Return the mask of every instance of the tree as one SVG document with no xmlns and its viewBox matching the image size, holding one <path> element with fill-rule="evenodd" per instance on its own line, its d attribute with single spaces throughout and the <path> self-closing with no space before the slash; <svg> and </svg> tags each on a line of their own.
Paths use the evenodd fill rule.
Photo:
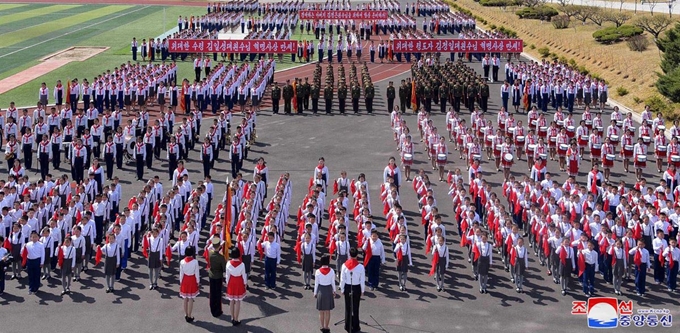
<svg viewBox="0 0 680 333">
<path fill-rule="evenodd" d="M 567 5 L 561 8 L 560 9 L 560 10 L 566 17 L 571 18 L 576 16 L 576 14 L 580 12 L 582 7 L 581 6 L 571 5 Z"/>
<path fill-rule="evenodd" d="M 657 39 L 657 45 L 660 51 L 663 52 L 660 66 L 663 73 L 659 74 L 659 78 L 656 84 L 657 88 L 661 94 L 675 102 L 680 102 L 680 24 L 676 24 L 673 29 L 667 31 L 662 38 Z"/>
<path fill-rule="evenodd" d="M 585 24 L 588 19 L 593 15 L 595 11 L 595 7 L 585 6 L 581 6 L 581 7 L 578 11 L 574 13 L 574 17 L 579 20 L 584 24 Z"/>
<path fill-rule="evenodd" d="M 636 20 L 634 24 L 654 36 L 654 41 L 658 40 L 660 34 L 664 32 L 673 22 L 672 18 L 664 16 L 658 15 L 656 16 L 639 16 Z"/>
<path fill-rule="evenodd" d="M 589 18 L 590 20 L 598 26 L 602 26 L 602 25 L 607 19 L 607 13 L 603 10 L 598 7 L 592 7 L 592 12 Z"/>
<path fill-rule="evenodd" d="M 653 16 L 654 14 L 654 9 L 656 6 L 660 1 L 661 0 L 647 0 L 643 2 L 645 3 L 649 6 L 651 15 Z"/>
<path fill-rule="evenodd" d="M 606 17 L 605 16 L 606 21 L 614 23 L 616 27 L 619 27 L 631 19 L 632 15 L 628 12 L 607 12 Z"/>
<path fill-rule="evenodd" d="M 525 6 L 528 7 L 535 7 L 539 5 L 543 4 L 547 1 L 545 0 L 521 0 L 520 3 Z"/>
</svg>

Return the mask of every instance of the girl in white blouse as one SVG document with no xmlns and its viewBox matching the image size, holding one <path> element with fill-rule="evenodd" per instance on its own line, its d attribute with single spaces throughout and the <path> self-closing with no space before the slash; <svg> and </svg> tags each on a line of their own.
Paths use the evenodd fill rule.
<svg viewBox="0 0 680 333">
<path fill-rule="evenodd" d="M 335 273 L 333 269 L 329 267 L 330 261 L 330 255 L 323 255 L 320 260 L 321 268 L 316 270 L 315 275 L 314 296 L 316 299 L 316 307 L 319 312 L 320 323 L 322 332 L 330 332 L 329 326 L 330 320 L 330 314 L 334 307 L 335 289 L 336 291 L 335 278 Z"/>
<path fill-rule="evenodd" d="M 230 260 L 227 264 L 226 269 L 226 277 L 227 293 L 226 297 L 230 302 L 230 311 L 232 319 L 232 324 L 236 326 L 240 325 L 239 317 L 241 301 L 245 298 L 246 294 L 247 279 L 247 275 L 245 270 L 245 266 L 240 259 L 241 255 L 239 248 L 233 248 L 230 253 Z"/>
</svg>

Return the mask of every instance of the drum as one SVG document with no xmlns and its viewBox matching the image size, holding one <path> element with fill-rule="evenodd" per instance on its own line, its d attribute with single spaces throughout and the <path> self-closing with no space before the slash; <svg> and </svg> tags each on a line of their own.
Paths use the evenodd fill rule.
<svg viewBox="0 0 680 333">
<path fill-rule="evenodd" d="M 659 157 L 666 157 L 667 155 L 667 146 L 663 146 L 659 145 L 660 146 L 656 146 L 656 155 Z M 675 156 L 674 154 L 673 156 Z"/>
<path fill-rule="evenodd" d="M 504 168 L 511 168 L 513 163 L 513 155 L 509 153 L 507 153 L 503 155 L 503 157 L 502 164 Z"/>
<path fill-rule="evenodd" d="M 539 154 L 539 156 L 542 160 L 546 161 L 544 160 L 547 160 L 548 156 L 547 154 Z"/>
<path fill-rule="evenodd" d="M 538 120 L 531 120 L 531 125 L 534 127 L 536 127 L 538 122 L 536 121 Z"/>
<path fill-rule="evenodd" d="M 675 163 L 676 162 L 680 162 L 680 156 L 678 155 L 671 155 L 670 160 L 671 158 L 671 161 Z"/>
<path fill-rule="evenodd" d="M 666 129 L 664 125 L 660 125 L 656 128 L 658 129 L 656 130 L 663 131 Z"/>
<path fill-rule="evenodd" d="M 573 126 L 567 126 L 566 130 L 568 131 L 566 132 L 575 132 L 575 127 Z"/>
<path fill-rule="evenodd" d="M 507 129 L 508 133 L 514 134 L 515 131 L 515 127 L 511 127 Z"/>
<path fill-rule="evenodd" d="M 589 136 L 587 135 L 581 135 L 580 138 L 581 140 L 586 142 L 589 141 Z"/>
<path fill-rule="evenodd" d="M 493 144 L 494 139 L 495 141 L 496 136 L 494 135 L 488 135 L 485 140 L 485 144 L 487 147 L 491 147 Z"/>
<path fill-rule="evenodd" d="M 611 135 L 610 137 L 610 141 L 614 142 L 618 142 L 619 140 L 619 136 L 617 135 Z"/>
<path fill-rule="evenodd" d="M 651 142 L 651 137 L 647 136 L 642 136 L 643 142 L 646 144 L 650 144 Z"/>
<path fill-rule="evenodd" d="M 550 137 L 550 142 L 555 143 L 557 141 L 557 137 Z"/>
<path fill-rule="evenodd" d="M 517 136 L 516 138 L 516 142 L 521 143 L 523 143 L 525 141 L 525 137 L 523 136 Z"/>
<path fill-rule="evenodd" d="M 667 150 L 667 146 L 664 146 L 660 145 L 656 147 L 656 150 L 660 152 L 666 152 Z"/>
<path fill-rule="evenodd" d="M 628 127 L 627 130 L 628 131 L 629 131 L 634 133 L 636 129 L 637 128 L 630 126 L 632 127 Z"/>
<path fill-rule="evenodd" d="M 475 160 L 481 161 L 481 157 L 482 159 L 481 155 L 474 155 L 472 156 L 474 161 Z"/>
<path fill-rule="evenodd" d="M 636 161 L 639 162 L 643 163 L 646 162 L 647 158 L 647 156 L 645 155 L 641 155 L 641 154 L 636 156 Z"/>
<path fill-rule="evenodd" d="M 632 151 L 634 147 L 632 146 L 634 145 L 624 145 L 624 150 L 628 151 Z"/>
<path fill-rule="evenodd" d="M 130 136 L 125 138 L 124 145 L 125 149 L 130 155 L 134 155 L 135 143 L 134 137 Z"/>
<path fill-rule="evenodd" d="M 564 151 L 568 150 L 569 146 L 568 144 L 560 144 L 559 146 L 559 150 Z"/>
<path fill-rule="evenodd" d="M 596 143 L 592 144 L 592 149 L 595 149 L 600 150 L 602 146 L 603 145 L 599 143 Z"/>
<path fill-rule="evenodd" d="M 613 154 L 606 154 L 606 160 L 610 161 L 614 161 L 615 159 L 615 155 Z"/>
<path fill-rule="evenodd" d="M 647 119 L 645 122 L 649 125 L 651 126 L 653 123 L 654 122 L 650 119 Z"/>
<path fill-rule="evenodd" d="M 532 156 L 534 155 L 534 151 L 536 146 L 536 144 L 529 144 L 528 146 L 527 144 L 527 149 L 526 151 L 527 155 Z"/>
<path fill-rule="evenodd" d="M 603 127 L 596 127 L 596 128 L 599 132 L 603 132 Z"/>
<path fill-rule="evenodd" d="M 616 121 L 616 126 L 618 127 L 622 127 L 623 125 L 623 121 L 619 120 Z"/>
<path fill-rule="evenodd" d="M 413 155 L 411 154 L 404 153 L 403 158 L 404 161 L 412 161 L 413 159 Z"/>
<path fill-rule="evenodd" d="M 543 127 L 539 127 L 539 132 L 547 132 L 548 127 L 542 126 Z"/>
<path fill-rule="evenodd" d="M 557 123 L 557 125 L 561 127 L 564 126 L 564 122 L 563 120 L 559 120 L 555 123 Z"/>
<path fill-rule="evenodd" d="M 437 157 L 437 161 L 446 161 L 447 157 L 447 155 L 445 154 L 438 154 Z"/>
<path fill-rule="evenodd" d="M 592 126 L 593 123 L 592 120 L 587 119 L 586 121 L 585 119 L 585 124 L 588 126 Z"/>
</svg>

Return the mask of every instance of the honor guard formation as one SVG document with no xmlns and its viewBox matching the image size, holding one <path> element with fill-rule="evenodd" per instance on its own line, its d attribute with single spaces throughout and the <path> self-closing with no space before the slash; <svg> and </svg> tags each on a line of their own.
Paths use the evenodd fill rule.
<svg viewBox="0 0 680 333">
<path fill-rule="evenodd" d="M 55 278 L 63 295 L 94 277 L 88 270 L 103 270 L 107 293 L 122 294 L 117 285 L 132 274 L 131 260 L 143 261 L 149 293 L 158 293 L 160 275 L 180 274 L 176 285 L 184 304 L 185 322 L 194 322 L 193 301 L 200 295 L 203 273 L 208 275 L 211 316 L 223 316 L 222 297 L 228 298 L 231 323 L 239 327 L 241 304 L 254 287 L 280 292 L 281 278 L 301 280 L 302 289 L 314 294 L 322 332 L 330 332 L 329 321 L 338 291 L 345 296 L 345 331 L 360 331 L 360 296 L 386 287 L 385 274 L 392 269 L 400 292 L 429 288 L 412 282 L 417 272 L 428 272 L 438 296 L 458 283 L 452 278 L 454 251 L 462 251 L 458 274 L 469 275 L 483 295 L 506 274 L 518 294 L 539 274 L 550 277 L 563 296 L 577 289 L 592 297 L 610 283 L 615 294 L 632 293 L 645 296 L 648 276 L 670 293 L 675 293 L 680 251 L 677 246 L 680 199 L 680 124 L 676 120 L 668 131 L 662 115 L 645 108 L 637 129 L 632 114 L 608 108 L 607 83 L 556 61 L 519 61 L 519 54 L 439 53 L 394 53 L 392 40 L 450 35 L 471 39 L 507 38 L 502 33 L 476 31 L 475 20 L 435 0 L 402 3 L 390 0 L 354 4 L 343 0 L 310 5 L 301 1 L 270 3 L 232 1 L 208 4 L 206 16 L 180 17 L 174 38 L 215 38 L 219 30 L 237 30 L 251 39 L 288 39 L 301 32 L 303 40 L 290 60 L 314 68 L 312 75 L 275 80 L 276 66 L 283 58 L 261 53 L 197 54 L 167 52 L 167 40 L 131 41 L 132 60 L 91 79 L 80 78 L 56 83 L 52 91 L 42 83 L 36 108 L 19 109 L 12 103 L 0 116 L 7 174 L 0 182 L 0 273 L 0 295 L 5 291 L 5 271 L 32 295 Z M 333 169 L 322 156 L 296 183 L 296 198 L 290 173 L 273 174 L 264 158 L 252 154 L 257 143 L 261 103 L 271 99 L 272 114 L 297 114 L 358 114 L 388 115 L 397 153 L 378 174 L 382 182 L 369 187 L 366 173 Z M 300 10 L 388 10 L 387 20 L 299 20 Z M 379 63 L 403 62 L 411 64 L 411 71 L 377 90 L 369 69 Z M 194 73 L 179 73 L 176 61 L 192 60 Z M 662 178 L 648 184 L 648 160 Z M 228 179 L 224 193 L 215 190 L 214 178 Z M 622 173 L 635 173 L 634 185 L 616 178 Z M 448 197 L 434 198 L 437 187 L 448 186 Z M 303 274 L 292 278 L 281 262 Z M 131 197 L 123 197 L 123 189 L 135 188 Z M 201 163 L 203 174 L 187 169 Z M 502 170 L 503 182 L 489 180 Z M 136 184 L 124 172 L 135 170 Z M 290 266 L 285 257 L 287 252 L 296 258 Z M 347 158 L 329 153 L 329 161 Z M 242 169 L 252 161 L 252 175 Z M 552 179 L 565 174 L 565 183 Z M 528 270 L 530 261 L 541 270 Z"/>
</svg>

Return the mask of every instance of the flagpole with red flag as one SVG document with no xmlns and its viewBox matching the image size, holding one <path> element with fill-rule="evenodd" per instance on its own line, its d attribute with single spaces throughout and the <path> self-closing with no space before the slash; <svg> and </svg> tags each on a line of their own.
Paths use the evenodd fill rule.
<svg viewBox="0 0 680 333">
<path fill-rule="evenodd" d="M 223 232 L 223 238 L 225 242 L 223 249 L 223 254 L 225 259 L 229 259 L 229 250 L 232 245 L 230 229 L 231 219 L 232 221 L 231 214 L 232 216 L 231 207 L 231 203 L 232 197 L 230 184 L 227 184 L 226 195 L 226 200 L 225 204 L 223 208 L 225 211 L 224 217 L 225 216 L 223 225 L 224 225 L 222 232 Z"/>
<path fill-rule="evenodd" d="M 411 98 L 411 108 L 415 114 L 416 113 L 418 112 L 417 107 L 416 87 L 416 82 L 414 81 L 412 81 Z"/>
</svg>

